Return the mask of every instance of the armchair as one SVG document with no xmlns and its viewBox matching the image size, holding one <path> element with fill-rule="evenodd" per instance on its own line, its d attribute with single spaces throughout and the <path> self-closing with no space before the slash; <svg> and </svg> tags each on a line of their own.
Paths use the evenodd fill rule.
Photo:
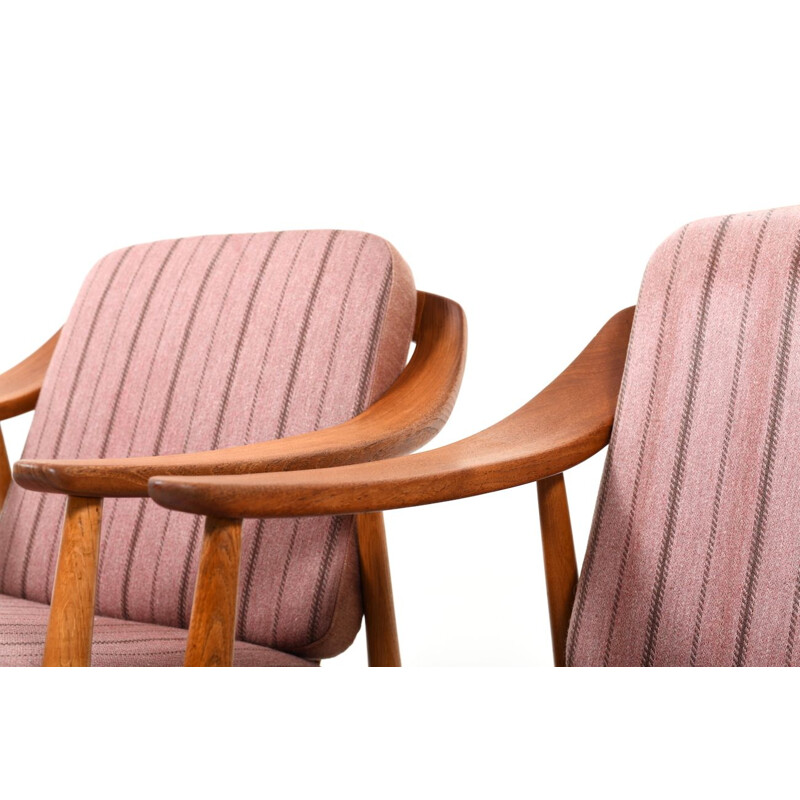
<svg viewBox="0 0 800 800">
<path fill-rule="evenodd" d="M 390 244 L 370 234 L 341 231 L 302 231 L 286 233 L 201 237 L 142 245 L 109 255 L 90 274 L 56 348 L 56 337 L 20 366 L 0 376 L 0 412 L 7 416 L 31 409 L 41 393 L 28 442 L 0 516 L 0 664 L 181 664 L 198 557 L 198 521 L 161 510 L 147 499 L 147 479 L 156 474 L 232 474 L 330 466 L 410 452 L 434 436 L 449 416 L 460 384 L 466 349 L 465 317 L 459 306 L 446 298 L 415 291 L 409 268 Z M 278 547 L 261 549 L 265 524 L 254 525 L 246 539 L 247 581 L 241 588 L 240 609 L 249 604 L 250 617 L 239 621 L 237 663 L 304 667 L 345 648 L 359 629 L 362 608 L 353 520 L 285 524 L 269 532 Z M 384 567 L 379 579 L 390 588 L 383 533 L 370 523 L 360 542 Z M 390 594 L 382 624 L 393 626 Z M 406 365 L 410 340 L 417 344 Z"/>
<path fill-rule="evenodd" d="M 268 475 L 201 477 L 156 476 L 150 479 L 150 496 L 167 508 L 207 515 L 207 543 L 211 551 L 219 528 L 236 537 L 240 518 L 373 512 L 453 499 L 536 481 L 555 665 L 794 665 L 800 662 L 797 631 L 800 614 L 800 460 L 800 347 L 796 317 L 800 272 L 800 206 L 703 220 L 685 226 L 661 244 L 649 263 L 636 308 L 618 313 L 557 379 L 519 411 L 485 431 L 446 447 L 372 463 Z M 588 546 L 579 578 L 562 472 L 610 443 Z M 202 639 L 206 619 L 201 609 L 189 639 Z M 218 625 L 231 630 L 235 609 L 231 605 Z M 235 587 L 235 563 L 218 575 Z M 216 656 L 230 663 L 230 647 Z"/>
</svg>

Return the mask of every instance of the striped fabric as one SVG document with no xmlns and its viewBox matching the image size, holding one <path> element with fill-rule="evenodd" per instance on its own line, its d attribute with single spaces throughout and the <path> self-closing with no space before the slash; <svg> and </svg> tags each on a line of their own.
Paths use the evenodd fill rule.
<svg viewBox="0 0 800 800">
<path fill-rule="evenodd" d="M 800 603 L 800 335 L 797 329 L 797 299 L 800 280 L 800 206 L 694 222 L 677 232 L 658 249 L 648 267 L 641 290 L 611 442 L 571 622 L 567 658 L 571 665 L 795 665 L 800 663 L 797 629 Z"/>
<path fill-rule="evenodd" d="M 92 666 L 182 666 L 184 658 L 187 635 L 187 630 L 101 617 L 95 617 Z M 0 667 L 38 666 L 42 664 L 45 637 L 50 607 L 41 603 L 0 595 Z M 236 642 L 234 654 L 234 666 L 305 667 L 318 666 L 317 662 L 245 642 Z"/>
<path fill-rule="evenodd" d="M 197 451 L 284 437 L 340 423 L 360 412 L 387 389 L 405 365 L 413 327 L 417 299 L 409 270 L 395 250 L 383 240 L 364 233 L 333 231 L 291 232 L 190 238 L 136 246 L 108 255 L 90 273 L 65 327 L 44 384 L 24 454 L 26 458 L 108 458 Z M 340 653 L 355 637 L 361 617 L 359 578 L 352 517 L 246 521 L 243 536 L 238 639 L 314 659 Z M 181 628 L 188 627 L 203 518 L 170 512 L 145 499 L 119 499 L 104 501 L 97 612 L 107 617 Z M 42 603 L 50 602 L 65 498 L 11 488 L 0 518 L 0 592 Z"/>
</svg>

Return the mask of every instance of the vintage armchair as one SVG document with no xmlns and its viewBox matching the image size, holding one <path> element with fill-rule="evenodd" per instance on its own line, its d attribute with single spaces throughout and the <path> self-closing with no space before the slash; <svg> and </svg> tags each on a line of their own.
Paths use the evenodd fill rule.
<svg viewBox="0 0 800 800">
<path fill-rule="evenodd" d="M 371 234 L 343 231 L 295 231 L 291 232 L 187 238 L 132 247 L 106 256 L 89 274 L 64 329 L 28 359 L 0 377 L 0 420 L 37 407 L 22 460 L 15 465 L 12 486 L 4 445 L 0 454 L 0 493 L 5 498 L 0 519 L 0 665 L 183 665 L 201 540 L 200 519 L 164 510 L 146 498 L 148 478 L 157 474 L 235 474 L 338 465 L 410 452 L 434 436 L 450 414 L 463 372 L 466 344 L 465 318 L 459 306 L 448 299 L 416 291 L 408 266 L 390 244 Z M 387 630 L 394 625 L 384 534 L 375 517 L 343 516 L 246 525 L 240 545 L 245 568 L 238 598 L 226 598 L 239 606 L 235 664 L 308 667 L 345 649 L 357 634 L 362 618 L 361 570 L 386 589 L 379 604 L 366 606 Z M 407 364 L 412 338 L 417 344 Z"/>
<path fill-rule="evenodd" d="M 217 584 L 208 596 L 236 587 L 236 559 L 221 565 L 223 546 L 238 539 L 239 519 L 324 514 L 363 514 L 459 498 L 536 481 L 555 664 L 576 665 L 798 665 L 797 629 L 800 612 L 800 343 L 796 311 L 800 267 L 800 206 L 698 221 L 683 227 L 660 246 L 647 267 L 637 308 L 619 312 L 558 378 L 515 414 L 468 439 L 427 452 L 363 464 L 261 475 L 151 478 L 150 496 L 166 508 L 207 515 L 206 536 L 209 570 L 216 566 Z M 600 450 L 611 439 L 586 555 L 579 580 L 562 472 Z M 195 635 L 219 661 L 230 663 L 235 606 L 230 602 L 215 620 L 228 634 L 212 641 L 207 611 L 200 607 Z"/>
</svg>

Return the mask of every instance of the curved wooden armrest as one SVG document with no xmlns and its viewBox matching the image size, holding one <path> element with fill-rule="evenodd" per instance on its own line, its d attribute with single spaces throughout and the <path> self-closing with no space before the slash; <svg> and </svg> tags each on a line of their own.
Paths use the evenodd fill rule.
<svg viewBox="0 0 800 800">
<path fill-rule="evenodd" d="M 49 364 L 55 347 L 60 335 L 60 330 L 37 350 L 17 365 L 0 375 L 0 420 L 5 420 L 34 409 Z"/>
<path fill-rule="evenodd" d="M 404 371 L 384 395 L 360 415 L 342 424 L 307 434 L 250 445 L 196 453 L 121 459 L 84 460 L 22 460 L 14 465 L 14 480 L 26 489 L 92 497 L 147 496 L 147 480 L 153 475 L 216 475 L 320 468 L 409 453 L 428 441 L 442 428 L 451 412 L 462 379 L 466 350 L 466 321 L 463 310 L 457 303 L 436 295 L 419 292 L 415 333 L 416 348 Z"/>
<path fill-rule="evenodd" d="M 221 518 L 305 516 L 376 511 L 450 500 L 507 488 L 551 476 L 577 464 L 602 449 L 609 440 L 633 317 L 633 306 L 615 315 L 564 372 L 520 410 L 493 426 L 460 442 L 415 455 L 342 467 L 275 474 L 197 478 L 155 477 L 150 481 L 150 497 L 169 508 Z"/>
</svg>

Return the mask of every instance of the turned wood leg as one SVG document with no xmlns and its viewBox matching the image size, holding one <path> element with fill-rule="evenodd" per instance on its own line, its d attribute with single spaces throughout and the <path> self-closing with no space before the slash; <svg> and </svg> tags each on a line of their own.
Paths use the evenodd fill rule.
<svg viewBox="0 0 800 800">
<path fill-rule="evenodd" d="M 44 650 L 43 666 L 90 666 L 97 576 L 97 565 L 100 537 L 102 499 L 96 498 L 75 497 L 69 496 L 67 505 L 58 559 L 58 563 Z"/>
<path fill-rule="evenodd" d="M 401 663 L 388 554 L 383 515 L 379 513 L 358 514 L 356 518 L 363 601 L 364 605 L 369 667 L 400 667 Z"/>
<path fill-rule="evenodd" d="M 241 545 L 241 520 L 220 519 L 208 517 L 206 521 L 192 610 L 185 657 L 185 666 L 232 666 L 233 661 L 238 591 L 238 579 Z"/>
<path fill-rule="evenodd" d="M 566 643 L 569 624 L 578 578 L 576 559 L 565 486 L 562 473 L 537 481 L 538 500 L 552 641 L 555 666 L 566 666 Z"/>
</svg>

